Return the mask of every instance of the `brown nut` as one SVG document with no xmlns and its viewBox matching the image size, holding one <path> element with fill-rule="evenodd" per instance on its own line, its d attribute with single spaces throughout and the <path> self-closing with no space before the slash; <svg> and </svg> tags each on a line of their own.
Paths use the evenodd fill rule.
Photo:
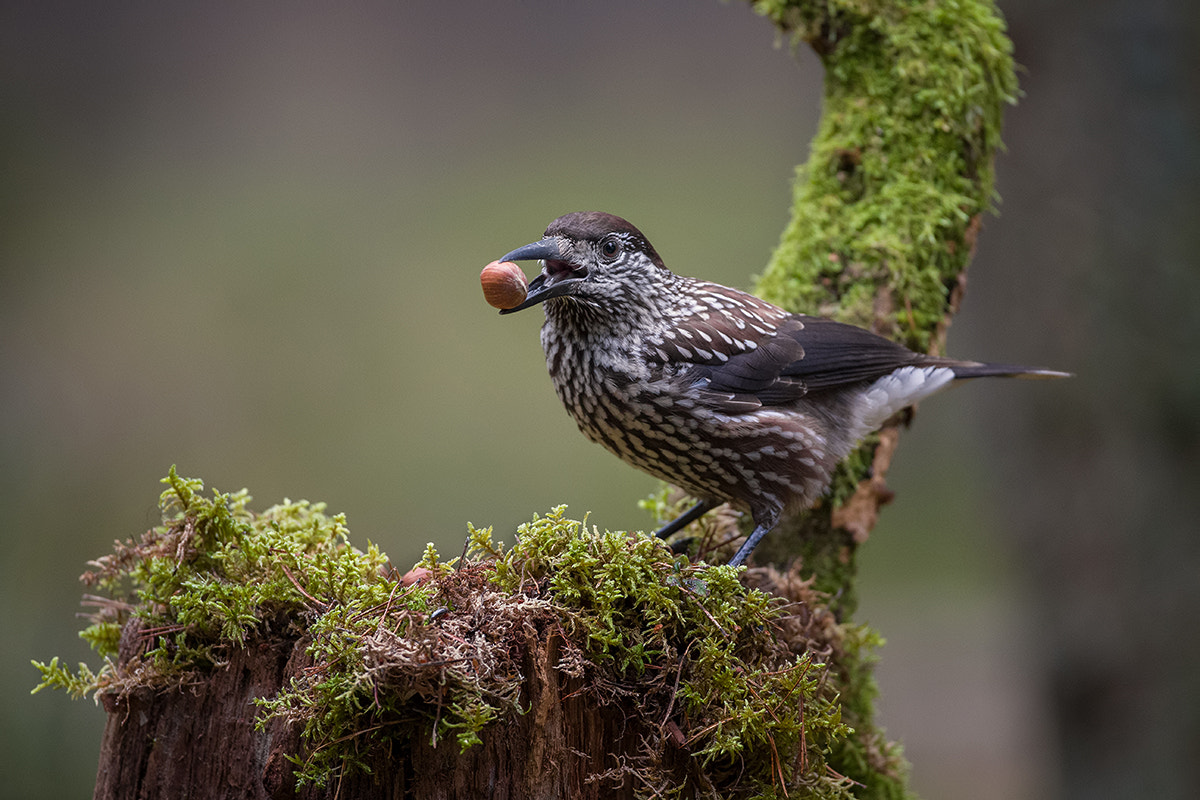
<svg viewBox="0 0 1200 800">
<path fill-rule="evenodd" d="M 527 293 L 527 285 L 524 273 L 518 265 L 512 262 L 503 262 L 493 261 L 482 269 L 480 278 L 485 300 L 492 306 L 499 309 L 507 309 L 515 307 L 525 300 Z"/>
</svg>

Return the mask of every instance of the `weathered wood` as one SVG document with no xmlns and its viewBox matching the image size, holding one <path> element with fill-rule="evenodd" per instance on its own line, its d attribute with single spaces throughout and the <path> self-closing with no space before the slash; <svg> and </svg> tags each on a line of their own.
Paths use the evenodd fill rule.
<svg viewBox="0 0 1200 800">
<path fill-rule="evenodd" d="M 547 628 L 528 640 L 524 655 L 525 690 L 521 701 L 527 712 L 487 728 L 482 744 L 461 752 L 454 739 L 431 743 L 430 726 L 412 732 L 408 747 L 375 760 L 372 774 L 331 780 L 327 786 L 297 788 L 290 755 L 305 753 L 298 728 L 273 718 L 262 731 L 256 730 L 257 698 L 270 697 L 312 664 L 303 638 L 256 639 L 229 653 L 226 663 L 186 683 L 157 691 L 143 687 L 124 694 L 101 694 L 108 717 L 103 739 L 95 795 L 96 800 L 123 800 L 127 798 L 237 798 L 306 800 L 413 797 L 446 800 L 479 798 L 552 800 L 556 798 L 633 798 L 634 779 L 620 770 L 624 759 L 636 755 L 642 739 L 658 722 L 641 717 L 636 696 L 601 704 L 581 679 L 567 677 L 556 669 L 560 656 L 558 634 Z M 130 621 L 127 638 L 136 638 L 138 622 Z"/>
</svg>

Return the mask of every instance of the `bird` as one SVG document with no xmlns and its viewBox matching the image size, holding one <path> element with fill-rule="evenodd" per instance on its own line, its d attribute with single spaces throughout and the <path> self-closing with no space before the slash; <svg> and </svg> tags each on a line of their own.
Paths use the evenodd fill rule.
<svg viewBox="0 0 1200 800">
<path fill-rule="evenodd" d="M 537 261 L 541 267 L 522 302 L 499 313 L 512 314 L 539 304 L 545 309 L 540 337 L 555 392 L 584 435 L 646 473 L 680 487 L 697 502 L 656 534 L 664 539 L 725 502 L 750 513 L 755 527 L 728 564 L 742 565 L 758 543 L 786 515 L 811 506 L 827 491 L 835 467 L 865 436 L 881 427 L 893 414 L 954 383 L 978 377 L 1066 377 L 1068 373 L 1024 366 L 959 360 L 918 353 L 866 329 L 820 317 L 790 312 L 736 288 L 672 273 L 641 230 L 620 217 L 602 212 L 573 212 L 552 220 L 541 239 L 504 254 L 500 262 Z"/>
</svg>

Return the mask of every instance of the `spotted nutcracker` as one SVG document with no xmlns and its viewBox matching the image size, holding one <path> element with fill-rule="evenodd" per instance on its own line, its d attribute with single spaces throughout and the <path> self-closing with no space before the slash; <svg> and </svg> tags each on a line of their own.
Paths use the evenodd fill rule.
<svg viewBox="0 0 1200 800">
<path fill-rule="evenodd" d="M 540 337 L 555 390 L 583 433 L 629 463 L 683 489 L 699 502 L 657 533 L 665 538 L 724 501 L 750 511 L 756 527 L 729 563 L 739 565 L 784 514 L 810 506 L 827 490 L 834 468 L 864 436 L 880 427 L 894 413 L 961 379 L 997 376 L 1064 377 L 1066 373 L 1028 367 L 955 360 L 917 353 L 864 329 L 826 319 L 789 312 L 737 289 L 672 273 L 643 234 L 627 221 L 604 212 L 580 212 L 561 216 L 550 224 L 541 240 L 507 253 L 500 261 L 539 260 L 542 265 L 523 302 L 500 312 L 506 315 L 542 302 L 546 314 Z"/>
</svg>

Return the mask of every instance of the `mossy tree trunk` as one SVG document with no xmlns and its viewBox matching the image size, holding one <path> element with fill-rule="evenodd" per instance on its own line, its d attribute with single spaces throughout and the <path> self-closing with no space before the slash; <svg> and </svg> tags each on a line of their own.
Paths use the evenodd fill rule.
<svg viewBox="0 0 1200 800">
<path fill-rule="evenodd" d="M 756 289 L 760 296 L 794 311 L 831 317 L 865 327 L 923 352 L 940 353 L 966 284 L 965 275 L 984 217 L 994 202 L 994 164 L 1005 106 L 1014 102 L 1018 92 L 1010 43 L 1000 14 L 990 0 L 751 0 L 791 41 L 809 44 L 825 66 L 825 86 L 821 123 L 807 163 L 798 170 L 790 222 Z M 874 528 L 881 507 L 893 498 L 885 479 L 909 412 L 903 412 L 866 441 L 841 466 L 823 503 L 781 524 L 756 551 L 757 563 L 797 563 L 829 599 L 829 612 L 848 623 L 857 608 L 856 551 Z M 849 647 L 840 666 L 845 720 L 869 740 L 884 740 L 874 722 L 875 685 L 867 652 Z M 873 768 L 865 780 L 864 797 L 901 796 L 904 782 Z M 835 764 L 860 760 L 854 752 L 834 757 Z"/>
<path fill-rule="evenodd" d="M 1016 95 L 1009 44 L 996 11 L 989 0 L 819 0 L 808 2 L 757 1 L 752 5 L 789 36 L 812 45 L 826 67 L 823 119 L 809 160 L 798 176 L 791 222 L 758 288 L 764 297 L 795 310 L 832 316 L 866 326 L 923 350 L 940 348 L 982 220 L 992 200 L 992 164 L 1003 106 Z M 675 774 L 687 797 L 714 786 L 688 757 L 687 746 L 709 729 L 683 733 L 675 722 L 683 701 L 675 696 L 690 648 L 674 654 L 679 667 L 656 684 L 670 701 L 647 712 L 644 695 L 600 692 L 564 672 L 558 629 L 547 617 L 532 618 L 505 645 L 524 679 L 517 715 L 507 715 L 483 728 L 474 747 L 433 746 L 429 735 L 412 736 L 404 753 L 377 747 L 368 765 L 374 773 L 297 789 L 289 755 L 303 751 L 298 730 L 278 718 L 256 729 L 252 698 L 268 698 L 312 673 L 310 633 L 304 620 L 315 618 L 317 602 L 298 582 L 295 587 L 315 605 L 295 618 L 283 617 L 246 639 L 225 658 L 168 690 L 128 689 L 143 632 L 127 623 L 116 670 L 126 690 L 100 693 L 109 714 L 96 793 L 99 798 L 150 797 L 488 797 L 535 798 L 630 797 L 657 793 L 626 765 L 651 738 L 663 741 L 657 776 Z M 854 556 L 889 494 L 883 481 L 898 437 L 898 422 L 884 429 L 847 462 L 825 504 L 787 524 L 758 551 L 759 561 L 783 564 L 801 557 L 802 572 L 751 571 L 751 578 L 768 591 L 792 585 L 792 599 L 812 625 L 830 631 L 828 645 L 818 653 L 809 632 L 801 645 L 772 645 L 796 656 L 823 657 L 856 745 L 836 745 L 817 782 L 803 782 L 815 729 L 798 694 L 787 693 L 800 716 L 799 755 L 771 754 L 769 781 L 797 775 L 789 796 L 905 797 L 902 771 L 872 725 L 873 684 L 862 651 L 869 647 L 869 631 L 836 628 L 854 612 Z M 828 610 L 813 607 L 807 574 L 830 599 Z M 665 582 L 691 603 L 703 602 L 681 579 Z M 775 703 L 759 716 L 790 713 Z M 411 623 L 427 631 L 434 617 Z"/>
<path fill-rule="evenodd" d="M 807 164 L 798 170 L 791 219 L 756 291 L 763 297 L 794 311 L 827 316 L 874 330 L 919 351 L 939 352 L 965 285 L 965 274 L 984 215 L 993 203 L 993 157 L 1000 144 L 1001 113 L 1017 94 L 1011 49 L 1001 17 L 990 0 L 814 0 L 755 0 L 754 8 L 772 20 L 783 34 L 811 46 L 826 67 L 821 124 Z M 800 555 L 816 577 L 818 587 L 837 598 L 833 609 L 844 619 L 855 611 L 854 554 L 874 526 L 879 507 L 891 499 L 884 481 L 904 418 L 894 420 L 844 463 L 824 504 L 782 525 L 756 553 L 760 562 L 782 563 Z"/>
</svg>

